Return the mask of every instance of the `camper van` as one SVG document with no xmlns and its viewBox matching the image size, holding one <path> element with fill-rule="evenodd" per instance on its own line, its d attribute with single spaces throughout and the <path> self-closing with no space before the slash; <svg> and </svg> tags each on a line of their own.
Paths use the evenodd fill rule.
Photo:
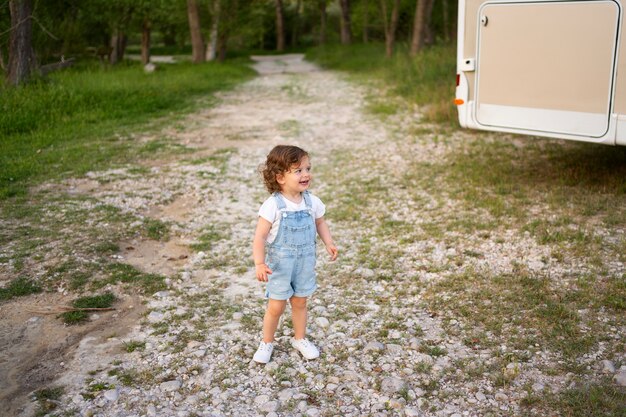
<svg viewBox="0 0 626 417">
<path fill-rule="evenodd" d="M 626 146 L 626 40 L 621 36 L 624 22 L 622 0 L 584 0 L 578 1 L 534 0 L 459 0 L 456 103 L 461 126 L 476 129 L 507 132 L 613 145 Z"/>
</svg>

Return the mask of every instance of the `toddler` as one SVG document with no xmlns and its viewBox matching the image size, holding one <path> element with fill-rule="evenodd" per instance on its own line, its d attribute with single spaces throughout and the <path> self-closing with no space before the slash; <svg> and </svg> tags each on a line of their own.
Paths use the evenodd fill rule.
<svg viewBox="0 0 626 417">
<path fill-rule="evenodd" d="M 319 357 L 319 352 L 315 345 L 305 338 L 307 315 L 307 298 L 313 294 L 317 287 L 315 275 L 316 251 L 316 232 L 320 236 L 332 261 L 337 258 L 338 251 L 333 242 L 328 226 L 324 220 L 325 206 L 320 199 L 308 191 L 312 179 L 310 159 L 307 152 L 296 146 L 278 145 L 271 150 L 261 170 L 266 188 L 272 194 L 261 206 L 253 244 L 253 254 L 256 270 L 256 276 L 259 281 L 267 282 L 266 295 L 268 302 L 263 321 L 263 338 L 252 360 L 260 363 L 268 363 L 274 348 L 274 336 L 279 320 L 285 309 L 288 299 L 291 305 L 294 336 L 290 344 L 309 360 Z"/>
</svg>

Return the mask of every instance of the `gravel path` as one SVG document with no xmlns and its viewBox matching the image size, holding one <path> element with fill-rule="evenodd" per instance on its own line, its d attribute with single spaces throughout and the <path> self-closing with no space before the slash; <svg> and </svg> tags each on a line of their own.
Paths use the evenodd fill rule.
<svg viewBox="0 0 626 417">
<path fill-rule="evenodd" d="M 474 348 L 468 341 L 464 321 L 442 317 L 424 302 L 429 285 L 442 277 L 436 266 L 471 249 L 484 254 L 455 267 L 455 273 L 477 270 L 511 271 L 520 259 L 532 270 L 554 267 L 547 250 L 528 237 L 505 229 L 459 248 L 423 236 L 400 242 L 400 227 L 420 228 L 462 208 L 444 193 L 436 195 L 416 185 L 408 199 L 406 186 L 397 181 L 412 164 L 443 162 L 454 141 L 436 141 L 430 132 L 416 138 L 407 132 L 416 125 L 420 115 L 405 113 L 383 121 L 365 112 L 367 90 L 304 62 L 299 55 L 257 59 L 260 76 L 223 96 L 217 106 L 187 118 L 184 128 L 168 134 L 197 152 L 170 163 L 155 163 L 148 173 L 123 170 L 91 173 L 88 178 L 69 181 L 68 186 L 129 212 L 171 222 L 170 242 L 125 241 L 120 261 L 131 263 L 146 271 L 168 274 L 168 289 L 148 297 L 146 317 L 123 339 L 112 336 L 106 343 L 87 338 L 79 346 L 65 374 L 56 382 L 66 388 L 59 410 L 86 416 L 393 416 L 443 416 L 516 415 L 527 392 L 563 388 L 566 378 L 546 372 L 557 358 L 538 346 L 527 361 L 502 361 L 512 347 Z M 288 142 L 309 150 L 316 175 L 311 189 L 327 203 L 331 230 L 340 248 L 340 260 L 329 264 L 321 251 L 318 272 L 320 288 L 310 301 L 309 336 L 321 348 L 322 358 L 306 362 L 287 344 L 292 330 L 288 319 L 281 324 L 273 360 L 265 367 L 250 361 L 260 336 L 264 305 L 262 285 L 255 281 L 251 258 L 251 242 L 258 208 L 266 195 L 256 169 L 272 146 Z M 491 373 L 495 369 L 506 382 L 498 385 Z M 173 268 L 167 257 L 178 259 Z"/>
</svg>

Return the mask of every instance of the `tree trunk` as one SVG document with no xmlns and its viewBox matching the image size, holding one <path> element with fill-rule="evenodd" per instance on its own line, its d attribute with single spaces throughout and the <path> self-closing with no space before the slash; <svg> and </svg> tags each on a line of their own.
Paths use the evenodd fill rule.
<svg viewBox="0 0 626 417">
<path fill-rule="evenodd" d="M 200 63 L 204 62 L 205 55 L 204 42 L 202 37 L 198 4 L 197 0 L 187 0 L 187 5 L 188 21 L 190 29 L 192 48 L 192 63 Z"/>
<path fill-rule="evenodd" d="M 444 41 L 447 42 L 450 40 L 450 25 L 449 21 L 448 2 L 447 0 L 443 0 L 442 5 L 442 23 L 443 29 Z"/>
<path fill-rule="evenodd" d="M 298 42 L 300 27 L 300 23 L 302 12 L 302 0 L 296 0 L 296 12 L 295 16 L 293 20 L 292 30 L 291 43 L 292 48 L 296 47 Z"/>
<path fill-rule="evenodd" d="M 276 50 L 279 51 L 284 51 L 285 47 L 284 19 L 283 11 L 283 7 L 282 0 L 275 0 L 276 14 L 276 35 L 277 39 Z"/>
<path fill-rule="evenodd" d="M 207 44 L 206 53 L 206 61 L 212 61 L 216 59 L 217 53 L 218 33 L 220 21 L 220 0 L 213 0 L 211 10 L 210 10 L 212 19 L 211 24 L 210 36 L 209 41 Z"/>
<path fill-rule="evenodd" d="M 110 48 L 111 46 L 110 63 L 115 64 L 123 60 L 125 52 L 127 41 L 127 37 L 121 29 L 116 29 L 114 33 L 111 37 Z"/>
<path fill-rule="evenodd" d="M 6 67 L 2 50 L 2 49 L 0 44 L 0 68 L 3 72 L 6 71 Z"/>
<path fill-rule="evenodd" d="M 341 44 L 350 44 L 352 41 L 351 25 L 350 6 L 350 0 L 340 0 L 341 12 Z"/>
<path fill-rule="evenodd" d="M 147 65 L 150 61 L 151 32 L 151 23 L 148 19 L 144 19 L 142 30 L 141 49 L 141 59 L 143 66 Z"/>
<path fill-rule="evenodd" d="M 326 0 L 320 0 L 319 2 L 320 16 L 320 30 L 319 43 L 321 44 L 325 44 L 326 42 L 327 18 L 326 3 Z"/>
<path fill-rule="evenodd" d="M 428 0 L 427 5 L 424 28 L 425 32 L 424 39 L 424 43 L 427 45 L 434 43 L 434 34 L 431 25 L 432 13 L 434 5 L 434 0 Z"/>
<path fill-rule="evenodd" d="M 428 15 L 432 10 L 432 4 L 433 0 L 417 0 L 415 16 L 414 17 L 414 22 L 411 46 L 410 51 L 411 56 L 415 56 L 423 47 L 425 43 L 426 31 L 426 27 L 428 20 Z"/>
<path fill-rule="evenodd" d="M 367 3 L 364 7 L 363 14 L 363 24 L 362 37 L 363 43 L 368 43 L 369 41 L 369 6 Z"/>
<path fill-rule="evenodd" d="M 388 16 L 387 5 L 387 0 L 380 0 L 383 17 L 385 35 L 386 57 L 390 58 L 393 56 L 393 52 L 395 43 L 395 35 L 397 30 L 399 15 L 400 0 L 394 0 L 390 19 Z"/>
<path fill-rule="evenodd" d="M 32 0 L 10 0 L 9 7 L 11 18 L 11 28 L 9 46 L 9 50 L 7 82 L 12 85 L 19 85 L 25 83 L 37 67 L 36 59 L 32 43 L 32 11 L 33 9 Z"/>
<path fill-rule="evenodd" d="M 217 44 L 217 48 L 218 58 L 219 62 L 223 62 L 226 58 L 228 35 L 229 34 L 225 31 L 219 35 Z"/>
</svg>

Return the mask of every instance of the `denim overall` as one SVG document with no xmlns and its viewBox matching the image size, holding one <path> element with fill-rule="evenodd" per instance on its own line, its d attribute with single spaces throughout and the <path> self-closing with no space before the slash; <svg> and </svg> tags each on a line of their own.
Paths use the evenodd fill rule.
<svg viewBox="0 0 626 417">
<path fill-rule="evenodd" d="M 306 205 L 306 209 L 298 211 L 286 211 L 286 205 L 280 193 L 274 193 L 281 218 L 277 235 L 273 242 L 268 245 L 267 250 L 266 263 L 273 272 L 268 277 L 268 283 L 266 289 L 266 297 L 278 300 L 287 300 L 293 296 L 300 297 L 309 297 L 317 288 L 315 272 L 316 256 L 316 228 L 311 199 L 309 194 L 306 190 L 302 195 Z"/>
</svg>

